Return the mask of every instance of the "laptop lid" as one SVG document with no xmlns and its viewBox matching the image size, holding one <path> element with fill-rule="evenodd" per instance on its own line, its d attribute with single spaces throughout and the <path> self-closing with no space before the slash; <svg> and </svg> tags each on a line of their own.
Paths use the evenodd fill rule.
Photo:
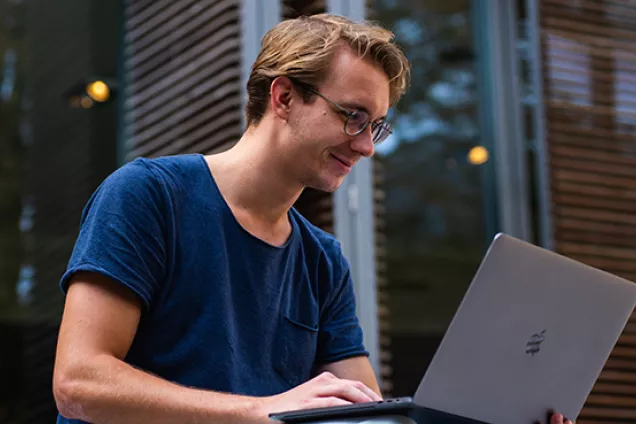
<svg viewBox="0 0 636 424">
<path fill-rule="evenodd" d="M 416 404 L 495 424 L 544 422 L 547 409 L 558 411 L 574 421 L 577 417 L 636 304 L 636 284 L 500 233 L 495 238 L 444 337 L 414 397 Z"/>
</svg>

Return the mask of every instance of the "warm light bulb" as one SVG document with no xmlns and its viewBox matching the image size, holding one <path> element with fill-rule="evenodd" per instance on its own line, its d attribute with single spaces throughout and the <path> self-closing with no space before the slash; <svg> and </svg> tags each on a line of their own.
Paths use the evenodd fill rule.
<svg viewBox="0 0 636 424">
<path fill-rule="evenodd" d="M 107 101 L 110 97 L 110 89 L 107 84 L 102 81 L 98 80 L 89 84 L 86 89 L 87 93 L 94 101 L 99 102 L 103 102 Z"/>
<path fill-rule="evenodd" d="M 475 146 L 469 151 L 468 156 L 468 160 L 471 164 L 476 165 L 481 165 L 488 161 L 489 157 L 489 152 L 485 147 L 481 146 Z"/>
</svg>

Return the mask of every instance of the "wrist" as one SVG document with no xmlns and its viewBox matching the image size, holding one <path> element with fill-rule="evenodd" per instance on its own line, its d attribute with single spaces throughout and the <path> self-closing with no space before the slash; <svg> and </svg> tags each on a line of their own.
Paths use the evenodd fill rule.
<svg viewBox="0 0 636 424">
<path fill-rule="evenodd" d="M 269 412 L 267 406 L 269 397 L 245 397 L 246 402 L 244 410 L 245 414 L 245 422 L 254 423 L 267 423 L 272 421 L 268 418 Z"/>
</svg>

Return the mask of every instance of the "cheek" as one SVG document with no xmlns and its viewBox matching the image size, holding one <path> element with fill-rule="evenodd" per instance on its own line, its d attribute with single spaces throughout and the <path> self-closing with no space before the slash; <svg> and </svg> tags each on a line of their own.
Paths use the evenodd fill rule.
<svg viewBox="0 0 636 424">
<path fill-rule="evenodd" d="M 349 138 L 344 132 L 344 122 L 324 111 L 320 111 L 316 113 L 308 112 L 302 115 L 296 115 L 293 124 L 294 137 L 296 141 L 294 147 L 298 152 L 301 156 L 314 155 L 319 154 L 324 157 L 323 151 L 331 147 L 349 143 Z M 303 153 L 297 150 L 304 149 Z"/>
</svg>

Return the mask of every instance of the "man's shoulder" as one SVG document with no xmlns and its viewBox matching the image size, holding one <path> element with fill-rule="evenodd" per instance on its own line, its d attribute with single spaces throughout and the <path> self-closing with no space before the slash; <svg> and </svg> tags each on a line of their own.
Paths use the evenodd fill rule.
<svg viewBox="0 0 636 424">
<path fill-rule="evenodd" d="M 299 228 L 305 247 L 309 246 L 316 249 L 321 257 L 323 256 L 330 261 L 336 263 L 341 263 L 343 259 L 341 245 L 335 236 L 311 223 L 308 219 L 301 215 L 296 209 L 292 208 L 292 214 Z"/>
<path fill-rule="evenodd" d="M 106 179 L 106 183 L 115 184 L 123 184 L 132 187 L 143 187 L 147 188 L 158 185 L 176 187 L 183 186 L 187 187 L 189 179 L 192 179 L 195 172 L 201 165 L 201 159 L 200 155 L 184 154 L 182 155 L 166 156 L 154 158 L 146 158 L 142 157 L 136 158 L 125 164 L 115 171 Z"/>
<path fill-rule="evenodd" d="M 165 156 L 153 158 L 138 157 L 127 163 L 115 172 L 124 173 L 130 175 L 139 174 L 154 175 L 154 176 L 179 173 L 201 166 L 203 156 L 194 154 L 181 154 L 179 155 Z"/>
</svg>

